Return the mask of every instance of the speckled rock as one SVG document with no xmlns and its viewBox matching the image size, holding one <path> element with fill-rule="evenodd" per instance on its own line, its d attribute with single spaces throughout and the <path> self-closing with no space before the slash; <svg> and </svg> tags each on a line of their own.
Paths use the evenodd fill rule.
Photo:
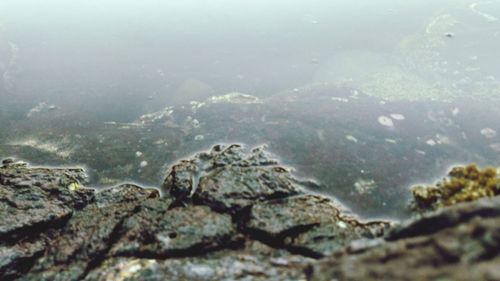
<svg viewBox="0 0 500 281">
<path fill-rule="evenodd" d="M 382 236 L 385 229 L 389 229 L 389 223 L 380 221 L 362 222 L 353 216 L 347 216 L 345 211 L 341 212 L 343 208 L 340 204 L 336 204 L 332 199 L 317 195 L 301 195 L 278 200 L 262 202 L 253 205 L 247 216 L 249 221 L 243 227 L 245 231 L 273 243 L 278 247 L 286 248 L 291 251 L 314 257 L 321 257 L 342 249 L 351 241 L 364 238 L 373 238 Z"/>
<path fill-rule="evenodd" d="M 191 200 L 198 204 L 207 205 L 216 210 L 232 212 L 259 201 L 280 198 L 303 193 L 305 185 L 313 185 L 313 182 L 299 180 L 293 177 L 288 170 L 282 167 L 265 152 L 262 147 L 247 151 L 240 145 L 221 146 L 217 145 L 211 151 L 198 154 L 191 160 L 178 163 L 171 168 L 163 185 L 163 190 L 179 200 Z"/>
<path fill-rule="evenodd" d="M 96 193 L 95 198 L 95 202 L 99 207 L 103 207 L 108 206 L 115 204 L 121 204 L 140 201 L 141 200 L 155 198 L 160 198 L 160 192 L 156 189 L 148 189 L 132 184 L 122 184 L 117 186 L 100 190 Z"/>
<path fill-rule="evenodd" d="M 366 243 L 363 248 L 354 243 L 351 247 L 347 247 L 345 251 L 312 266 L 309 280 L 397 280 L 500 280 L 500 216 L 497 212 L 500 208 L 500 198 L 483 199 L 476 202 L 458 205 L 403 225 L 399 227 L 387 237 L 389 241 L 378 241 L 378 243 Z M 439 225 L 441 221 L 450 222 L 443 225 Z"/>
<path fill-rule="evenodd" d="M 23 163 L 17 163 L 6 160 L 0 168 L 0 221 L 0 241 L 14 241 L 29 234 L 35 228 L 37 232 L 43 229 L 67 220 L 75 209 L 80 209 L 87 205 L 93 198 L 93 190 L 86 189 L 70 190 L 68 186 L 77 184 L 84 179 L 83 169 L 76 168 L 54 169 L 32 168 Z"/>
<path fill-rule="evenodd" d="M 134 256 L 150 258 L 167 258 L 198 255 L 211 251 L 224 248 L 237 243 L 238 239 L 230 215 L 216 213 L 204 206 L 192 206 L 188 208 L 180 208 L 168 209 L 169 205 L 159 200 L 146 202 L 140 206 L 139 211 L 125 220 L 118 234 L 120 238 L 116 242 L 109 253 L 113 256 Z"/>
<path fill-rule="evenodd" d="M 58 234 L 56 239 L 50 242 L 43 257 L 37 260 L 30 272 L 25 278 L 29 280 L 78 280 L 85 276 L 88 270 L 103 260 L 106 256 L 110 247 L 117 238 L 117 234 L 125 218 L 133 214 L 138 205 L 131 203 L 99 208 L 94 205 L 86 208 L 85 210 L 74 215 Z"/>
<path fill-rule="evenodd" d="M 332 198 L 308 193 L 305 187 L 312 183 L 295 178 L 260 148 L 248 151 L 237 145 L 227 147 L 217 146 L 212 150 L 173 166 L 164 184 L 165 194 L 161 198 L 157 189 L 145 189 L 136 185 L 125 184 L 96 191 L 82 186 L 84 176 L 81 169 L 31 168 L 24 164 L 6 160 L 0 170 L 0 280 L 84 280 L 88 281 L 119 280 L 362 280 L 499 280 L 500 225 L 500 197 L 449 207 L 396 225 L 381 221 L 363 221 L 351 214 Z"/>
<path fill-rule="evenodd" d="M 29 167 L 26 163 L 16 162 L 11 159 L 7 159 L 2 162 L 0 170 L 0 275 L 2 280 L 9 280 L 27 271 L 44 252 L 50 241 L 41 238 L 56 232 L 69 221 L 73 214 L 91 203 L 94 197 L 94 190 L 80 188 L 80 182 L 85 182 L 85 175 L 82 169 L 77 168 L 51 169 Z"/>
<path fill-rule="evenodd" d="M 176 281 L 187 280 L 199 281 L 240 280 L 305 280 L 306 276 L 304 268 L 313 260 L 302 256 L 292 255 L 286 251 L 274 249 L 255 241 L 249 241 L 246 246 L 235 251 L 228 250 L 213 252 L 198 256 L 163 260 L 159 259 L 135 258 L 113 258 L 108 260 L 87 275 L 86 281 L 126 280 L 155 281 L 165 280 L 168 275 L 168 280 Z"/>
</svg>

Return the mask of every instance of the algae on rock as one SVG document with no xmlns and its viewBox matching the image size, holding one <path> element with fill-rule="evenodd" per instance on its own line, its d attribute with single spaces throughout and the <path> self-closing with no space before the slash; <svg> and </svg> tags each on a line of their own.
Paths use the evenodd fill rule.
<svg viewBox="0 0 500 281">
<path fill-rule="evenodd" d="M 500 194 L 500 179 L 495 168 L 488 167 L 483 169 L 478 168 L 474 163 L 464 167 L 455 167 L 448 173 L 448 177 L 437 183 L 433 186 L 417 186 L 411 187 L 415 202 L 415 207 L 422 210 L 431 209 L 435 209 L 460 203 L 473 201 L 485 197 L 492 197 Z"/>
</svg>

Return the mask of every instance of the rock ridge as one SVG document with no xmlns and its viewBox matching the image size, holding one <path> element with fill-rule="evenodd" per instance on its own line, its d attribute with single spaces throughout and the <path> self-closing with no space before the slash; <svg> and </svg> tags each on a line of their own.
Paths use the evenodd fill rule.
<svg viewBox="0 0 500 281">
<path fill-rule="evenodd" d="M 349 213 L 347 209 L 331 198 L 307 191 L 315 182 L 296 178 L 262 147 L 251 149 L 236 145 L 218 145 L 187 160 L 180 161 L 169 168 L 161 190 L 144 188 L 133 184 L 124 184 L 98 190 L 85 187 L 85 172 L 78 168 L 39 168 L 9 159 L 4 160 L 0 169 L 0 280 L 165 280 L 243 280 L 375 280 L 414 280 L 416 276 L 425 280 L 441 277 L 481 277 L 474 280 L 493 280 L 499 276 L 500 226 L 500 202 L 498 198 L 484 199 L 424 214 L 409 221 L 398 223 L 376 220 L 364 221 Z"/>
</svg>

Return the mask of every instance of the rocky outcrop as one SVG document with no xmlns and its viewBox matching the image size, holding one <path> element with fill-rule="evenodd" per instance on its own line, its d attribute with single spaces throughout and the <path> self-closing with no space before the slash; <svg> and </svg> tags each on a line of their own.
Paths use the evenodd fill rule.
<svg viewBox="0 0 500 281">
<path fill-rule="evenodd" d="M 179 201 L 189 200 L 196 204 L 206 205 L 221 212 L 236 212 L 242 208 L 263 201 L 291 196 L 304 193 L 304 185 L 312 185 L 312 182 L 300 181 L 291 176 L 288 170 L 278 165 L 277 161 L 272 159 L 261 147 L 253 149 L 250 153 L 246 152 L 241 145 L 234 144 L 227 147 L 217 145 L 209 152 L 199 153 L 190 160 L 183 161 L 171 168 L 162 188 Z"/>
<path fill-rule="evenodd" d="M 309 280 L 375 280 L 500 280 L 500 198 L 482 199 L 475 202 L 462 204 L 430 214 L 403 224 L 390 231 L 384 240 L 358 241 L 348 246 L 343 251 L 309 267 Z"/>
<path fill-rule="evenodd" d="M 316 184 L 312 181 L 298 179 L 262 148 L 247 150 L 240 145 L 216 146 L 210 151 L 200 153 L 171 167 L 162 187 L 163 196 L 156 190 L 128 184 L 97 190 L 84 187 L 85 176 L 81 168 L 36 168 L 6 159 L 0 169 L 0 280 L 293 280 L 403 280 L 447 278 L 456 279 L 485 280 L 498 278 L 500 239 L 500 201 L 496 198 L 461 204 L 421 216 L 411 221 L 396 224 L 383 221 L 362 221 L 333 199 L 308 192 L 307 188 Z"/>
</svg>

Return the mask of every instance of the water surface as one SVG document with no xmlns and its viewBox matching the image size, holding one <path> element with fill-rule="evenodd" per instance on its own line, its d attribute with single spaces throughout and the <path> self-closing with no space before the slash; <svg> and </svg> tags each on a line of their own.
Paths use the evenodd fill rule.
<svg viewBox="0 0 500 281">
<path fill-rule="evenodd" d="M 476 162 L 481 165 L 500 166 L 500 109 L 500 59 L 497 54 L 500 47 L 500 1 L 300 1 L 226 0 L 204 1 L 124 1 L 0 0 L 0 155 L 17 157 L 40 165 L 86 165 L 94 185 L 108 185 L 127 179 L 150 185 L 159 185 L 169 164 L 215 144 L 237 142 L 251 146 L 264 144 L 300 176 L 316 179 L 321 186 L 317 191 L 334 196 L 361 215 L 404 217 L 409 185 L 421 182 L 432 182 L 454 164 Z"/>
</svg>

